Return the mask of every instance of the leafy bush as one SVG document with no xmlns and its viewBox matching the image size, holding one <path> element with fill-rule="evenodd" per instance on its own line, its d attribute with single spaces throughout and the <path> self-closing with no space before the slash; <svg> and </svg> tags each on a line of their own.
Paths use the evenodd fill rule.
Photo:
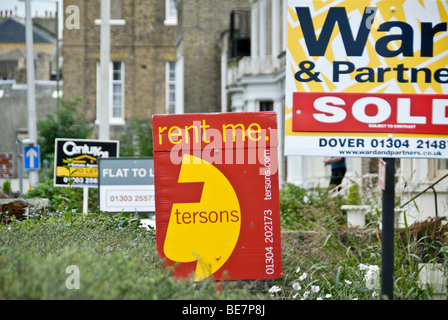
<svg viewBox="0 0 448 320">
<path fill-rule="evenodd" d="M 37 123 L 38 135 L 39 133 L 38 143 L 41 147 L 41 158 L 53 161 L 54 157 L 54 144 L 56 138 L 74 138 L 85 139 L 92 133 L 93 129 L 84 122 L 84 115 L 77 110 L 78 105 L 83 99 L 78 97 L 73 101 L 69 101 L 64 99 L 60 99 L 61 107 L 51 114 L 47 115 L 45 119 L 39 120 Z"/>
<path fill-rule="evenodd" d="M 155 241 L 155 233 L 141 228 L 139 219 L 131 215 L 110 215 L 94 214 L 83 217 L 64 213 L 46 215 L 0 227 L 0 299 L 156 299 L 224 299 L 251 298 L 244 286 L 236 290 L 234 284 L 228 283 L 220 293 L 213 281 L 206 281 L 197 286 L 189 281 L 174 281 L 170 269 L 163 267 L 163 263 L 156 252 Z M 72 266 L 79 268 L 79 289 L 68 289 L 66 283 L 70 275 L 66 269 Z"/>
<path fill-rule="evenodd" d="M 120 155 L 123 157 L 153 157 L 153 151 L 152 126 L 151 121 L 144 121 L 137 117 L 130 122 L 129 128 L 127 133 L 121 137 L 120 146 Z"/>
<path fill-rule="evenodd" d="M 361 197 L 359 189 L 359 185 L 356 183 L 354 183 L 350 186 L 349 191 L 347 197 L 347 204 L 350 205 L 360 205 L 362 204 Z"/>
<path fill-rule="evenodd" d="M 222 289 L 218 290 L 212 279 L 197 284 L 192 281 L 173 281 L 170 268 L 165 268 L 156 251 L 155 231 L 141 228 L 138 216 L 125 214 L 109 215 L 98 212 L 78 216 L 75 211 L 64 210 L 63 201 L 70 201 L 66 188 L 55 188 L 48 182 L 32 190 L 50 198 L 54 209 L 41 214 L 36 213 L 24 221 L 14 221 L 0 229 L 0 299 L 235 299 L 326 299 L 338 300 L 357 299 L 361 300 L 380 299 L 379 274 L 381 267 L 381 231 L 377 229 L 363 230 L 352 230 L 340 227 L 345 223 L 339 208 L 346 201 L 339 197 L 331 197 L 325 189 L 306 190 L 291 184 L 285 185 L 281 192 L 282 252 L 282 279 L 222 282 Z M 418 263 L 448 260 L 447 227 L 444 219 L 440 218 L 397 230 L 395 236 L 394 298 L 401 300 L 432 299 L 431 289 L 423 290 L 417 284 L 419 272 Z M 70 275 L 66 269 L 71 266 L 77 267 L 80 272 L 80 289 L 67 289 L 66 284 Z"/>
<path fill-rule="evenodd" d="M 334 197 L 330 197 L 328 189 L 319 188 L 313 189 L 305 189 L 299 186 L 287 182 L 280 191 L 280 201 L 281 221 L 282 227 L 292 230 L 330 230 L 339 228 L 346 223 L 340 208 L 344 203 L 344 199 L 340 196 Z"/>
<path fill-rule="evenodd" d="M 11 191 L 10 182 L 9 180 L 5 180 L 5 182 L 3 184 L 2 188 L 2 192 L 5 194 L 9 194 Z"/>
<path fill-rule="evenodd" d="M 69 187 L 55 187 L 52 179 L 48 179 L 39 183 L 22 196 L 25 198 L 49 198 L 49 205 L 47 209 L 49 212 L 63 211 L 70 207 L 77 212 L 82 212 L 83 196 L 82 188 L 74 187 L 70 189 Z M 88 206 L 91 211 L 97 212 L 98 203 L 97 205 L 98 192 L 96 188 L 89 188 Z"/>
<path fill-rule="evenodd" d="M 381 256 L 382 246 L 381 231 L 376 228 L 363 230 L 351 230 L 346 228 L 340 207 L 348 201 L 341 197 L 331 197 L 325 189 L 307 190 L 295 185 L 287 184 L 281 190 L 280 202 L 282 229 L 282 250 L 283 278 L 271 290 L 272 299 L 357 299 L 361 300 L 372 299 L 381 299 L 378 275 L 381 265 Z M 448 236 L 446 218 L 438 218 L 415 224 L 395 231 L 394 278 L 394 298 L 400 300 L 413 300 L 432 299 L 432 289 L 423 290 L 418 286 L 419 271 L 418 264 L 424 262 L 444 262 L 448 274 Z"/>
</svg>

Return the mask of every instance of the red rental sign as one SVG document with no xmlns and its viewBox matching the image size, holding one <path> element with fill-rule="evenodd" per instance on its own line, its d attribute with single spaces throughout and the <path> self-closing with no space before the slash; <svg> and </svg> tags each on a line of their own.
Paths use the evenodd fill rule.
<svg viewBox="0 0 448 320">
<path fill-rule="evenodd" d="M 442 134 L 448 133 L 448 95 L 430 94 L 396 94 L 346 93 L 324 93 L 294 92 L 293 97 L 293 115 L 292 126 L 294 132 L 346 132 L 387 133 Z"/>
<path fill-rule="evenodd" d="M 153 116 L 155 206 L 157 250 L 167 266 L 175 266 L 174 272 L 175 278 L 193 278 L 198 281 L 211 276 L 217 280 L 230 280 L 276 278 L 281 278 L 281 253 L 278 176 L 277 168 L 278 154 L 276 113 L 271 112 L 251 113 L 157 115 Z"/>
</svg>

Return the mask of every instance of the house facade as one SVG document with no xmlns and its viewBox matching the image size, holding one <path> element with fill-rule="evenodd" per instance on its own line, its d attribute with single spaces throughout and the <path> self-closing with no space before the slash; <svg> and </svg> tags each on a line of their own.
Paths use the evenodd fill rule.
<svg viewBox="0 0 448 320">
<path fill-rule="evenodd" d="M 1 130 L 0 153 L 11 153 L 13 158 L 13 176 L 10 180 L 11 187 L 15 191 L 19 190 L 18 149 L 17 142 L 19 138 L 24 139 L 28 137 L 28 104 L 27 100 L 28 88 L 26 74 L 26 51 L 25 30 L 26 26 L 25 19 L 14 14 L 1 14 L 0 23 L 0 125 Z M 36 119 L 41 120 L 57 109 L 57 83 L 54 79 L 56 71 L 57 52 L 56 47 L 56 31 L 53 27 L 55 19 L 50 17 L 33 17 L 33 35 L 34 41 L 33 46 L 35 77 Z M 24 171 L 25 180 L 23 184 L 24 192 L 28 191 L 29 185 L 26 181 L 28 172 Z M 0 187 L 6 179 L 0 175 Z"/>
<path fill-rule="evenodd" d="M 226 33 L 229 29 L 232 9 L 241 8 L 250 8 L 250 0 L 229 0 L 225 1 L 215 0 L 199 0 L 193 1 L 177 0 L 178 22 L 176 45 L 177 52 L 176 113 L 221 112 L 222 80 L 222 70 L 221 57 L 222 51 L 220 47 L 223 43 L 222 39 L 226 37 Z"/>
<path fill-rule="evenodd" d="M 288 5 L 286 0 L 252 0 L 250 9 L 251 17 L 250 54 L 235 61 L 228 60 L 225 69 L 226 74 L 222 100 L 222 109 L 234 112 L 273 110 L 277 112 L 280 131 L 283 131 L 285 98 L 285 64 L 286 60 Z M 422 159 L 397 159 L 396 164 L 396 193 L 401 199 L 402 205 L 432 184 L 448 174 L 448 160 Z M 289 182 L 306 187 L 327 186 L 330 178 L 330 169 L 324 166 L 323 157 L 298 156 L 284 156 L 283 142 L 280 138 L 280 156 L 282 160 L 280 167 L 280 179 L 282 183 Z M 446 216 L 448 211 L 448 178 L 443 180 L 435 186 L 433 191 L 426 192 L 405 206 L 408 224 L 418 220 L 423 220 L 436 214 Z M 380 195 L 381 192 L 377 184 L 378 174 L 378 159 L 372 158 L 347 158 L 347 173 L 343 183 L 347 186 L 354 182 L 374 188 L 372 190 Z M 222 45 L 222 57 L 230 55 L 229 51 Z M 404 224 L 404 217 L 397 214 L 400 226 Z M 284 137 L 284 132 L 278 136 Z"/>
<path fill-rule="evenodd" d="M 136 117 L 149 121 L 153 114 L 169 112 L 174 106 L 174 91 L 176 52 L 175 44 L 177 19 L 174 1 L 149 0 L 145 1 L 129 0 L 111 0 L 110 41 L 110 102 L 110 118 L 111 138 L 118 138 L 126 129 L 126 124 Z M 100 93 L 99 81 L 101 8 L 99 0 L 65 0 L 64 10 L 71 5 L 79 10 L 79 28 L 64 28 L 62 52 L 64 59 L 63 73 L 64 81 L 64 97 L 70 100 L 82 96 L 84 100 L 79 107 L 87 122 L 98 128 L 99 120 L 98 110 Z"/>
</svg>

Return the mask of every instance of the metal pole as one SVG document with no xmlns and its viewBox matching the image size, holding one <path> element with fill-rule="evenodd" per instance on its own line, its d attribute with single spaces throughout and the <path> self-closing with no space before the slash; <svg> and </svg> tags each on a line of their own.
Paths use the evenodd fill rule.
<svg viewBox="0 0 448 320">
<path fill-rule="evenodd" d="M 46 159 L 42 160 L 44 168 L 44 173 L 45 179 L 48 179 L 48 161 L 49 160 Z"/>
<path fill-rule="evenodd" d="M 35 88 L 34 60 L 33 53 L 33 30 L 31 14 L 31 0 L 26 0 L 25 4 L 26 10 L 26 54 L 27 76 L 27 94 L 28 116 L 28 136 L 29 140 L 33 141 L 33 145 L 37 143 L 36 113 Z M 36 185 L 38 181 L 38 175 L 37 170 L 29 170 L 29 182 L 31 187 Z"/>
<path fill-rule="evenodd" d="M 60 76 L 59 61 L 60 57 L 59 46 L 59 8 L 57 0 L 56 2 L 56 86 L 57 96 L 56 101 L 57 105 L 57 109 L 59 109 L 60 103 L 59 99 L 60 97 Z"/>
<path fill-rule="evenodd" d="M 18 138 L 17 142 L 18 146 L 18 163 L 19 183 L 19 193 L 20 197 L 22 197 L 23 191 L 23 172 L 24 168 L 23 159 L 23 145 L 22 138 Z"/>
<path fill-rule="evenodd" d="M 83 187 L 83 214 L 87 214 L 88 210 L 88 187 Z"/>
<path fill-rule="evenodd" d="M 110 0 L 101 0 L 101 17 L 100 46 L 100 71 L 101 83 L 100 88 L 101 92 L 100 97 L 100 104 L 98 112 L 99 114 L 99 139 L 104 140 L 108 140 L 110 135 L 109 117 L 110 115 L 110 74 L 109 67 L 110 69 Z"/>
<path fill-rule="evenodd" d="M 382 226 L 382 290 L 381 288 L 382 297 L 389 300 L 393 300 L 394 252 L 394 221 L 395 193 L 395 158 L 385 158 L 386 166 L 385 189 L 383 192 Z"/>
</svg>

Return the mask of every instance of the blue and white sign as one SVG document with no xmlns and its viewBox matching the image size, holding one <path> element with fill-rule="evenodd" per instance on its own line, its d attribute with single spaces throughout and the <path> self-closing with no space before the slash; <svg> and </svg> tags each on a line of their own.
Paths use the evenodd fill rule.
<svg viewBox="0 0 448 320">
<path fill-rule="evenodd" d="M 40 147 L 38 146 L 34 146 L 30 145 L 32 146 L 25 146 L 24 149 L 24 169 L 27 170 L 39 170 L 40 168 Z"/>
</svg>

